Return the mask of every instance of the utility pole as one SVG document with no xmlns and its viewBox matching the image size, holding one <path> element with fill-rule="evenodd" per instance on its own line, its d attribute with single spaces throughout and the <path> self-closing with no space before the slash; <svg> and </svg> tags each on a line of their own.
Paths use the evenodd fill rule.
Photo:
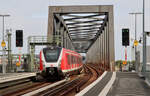
<svg viewBox="0 0 150 96">
<path fill-rule="evenodd" d="M 137 15 L 144 14 L 140 12 L 135 12 L 137 13 L 128 13 L 135 16 L 135 42 L 137 42 Z M 137 72 L 138 67 L 137 69 L 137 46 L 135 46 L 135 64 L 136 68 L 135 68 Z"/>
<path fill-rule="evenodd" d="M 6 72 L 6 64 L 4 63 L 7 63 L 3 60 L 5 60 L 4 56 L 5 58 L 5 47 L 6 45 L 4 39 L 4 29 L 5 31 L 4 24 L 4 17 L 9 17 L 11 15 L 0 15 L 1 18 L 2 16 L 3 20 L 3 26 L 2 30 L 3 34 L 2 37 L 3 35 L 2 39 L 3 39 L 1 44 L 3 48 L 3 57 L 2 61 L 3 65 L 3 71 L 2 71 L 4 75 Z"/>
<path fill-rule="evenodd" d="M 146 51 L 146 39 L 145 26 L 145 0 L 143 0 L 143 66 L 142 70 L 143 68 L 142 72 L 145 74 L 143 74 L 145 77 L 146 68 L 146 64 L 147 60 L 146 56 L 147 58 Z"/>
</svg>

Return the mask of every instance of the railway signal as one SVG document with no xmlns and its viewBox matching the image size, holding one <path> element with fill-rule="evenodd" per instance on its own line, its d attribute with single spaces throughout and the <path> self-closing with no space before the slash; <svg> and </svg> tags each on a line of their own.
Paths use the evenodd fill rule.
<svg viewBox="0 0 150 96">
<path fill-rule="evenodd" d="M 125 46 L 125 62 L 124 60 L 123 64 L 127 64 L 127 46 L 129 46 L 129 29 L 127 28 L 123 28 L 122 31 L 122 45 Z"/>
<path fill-rule="evenodd" d="M 16 30 L 16 47 L 23 47 L 23 30 Z"/>
<path fill-rule="evenodd" d="M 128 28 L 124 28 L 123 30 L 122 28 L 122 45 L 125 46 L 129 46 L 129 29 Z"/>
</svg>

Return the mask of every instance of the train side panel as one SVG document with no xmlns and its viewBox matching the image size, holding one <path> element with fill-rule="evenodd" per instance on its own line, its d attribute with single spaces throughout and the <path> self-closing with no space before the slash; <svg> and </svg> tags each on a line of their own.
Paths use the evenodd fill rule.
<svg viewBox="0 0 150 96">
<path fill-rule="evenodd" d="M 75 52 L 70 50 L 64 49 L 64 55 L 63 56 L 65 60 L 65 67 L 66 68 L 62 69 L 63 73 L 70 73 L 68 72 L 73 73 L 76 71 L 82 70 L 81 69 L 82 66 L 79 66 L 83 64 L 78 64 L 82 62 L 79 62 L 82 57 L 80 56 L 81 55 Z"/>
</svg>

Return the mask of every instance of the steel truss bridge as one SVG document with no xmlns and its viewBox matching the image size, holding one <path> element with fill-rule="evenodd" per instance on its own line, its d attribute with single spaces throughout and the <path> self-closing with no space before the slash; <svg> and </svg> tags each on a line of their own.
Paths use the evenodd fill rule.
<svg viewBox="0 0 150 96">
<path fill-rule="evenodd" d="M 96 64 L 94 65 L 100 67 L 100 70 L 104 71 L 105 70 L 113 70 L 114 68 L 114 31 L 113 12 L 113 6 L 111 5 L 99 5 L 87 6 L 83 5 L 85 6 L 49 6 L 48 25 L 48 32 L 47 34 L 48 38 L 48 42 L 52 42 L 59 46 L 70 49 L 74 50 L 80 53 L 86 53 L 87 55 L 87 63 Z"/>
</svg>

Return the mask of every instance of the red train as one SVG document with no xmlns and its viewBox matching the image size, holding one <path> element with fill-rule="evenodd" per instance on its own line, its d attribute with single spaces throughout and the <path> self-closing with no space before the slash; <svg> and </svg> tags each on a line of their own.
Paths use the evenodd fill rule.
<svg viewBox="0 0 150 96">
<path fill-rule="evenodd" d="M 42 77 L 47 78 L 45 77 L 54 78 L 59 78 L 69 75 L 76 73 L 79 73 L 81 70 L 83 65 L 82 62 L 82 56 L 78 53 L 64 48 L 58 47 L 45 47 L 47 48 L 43 48 L 40 52 L 40 72 L 39 72 Z"/>
</svg>

